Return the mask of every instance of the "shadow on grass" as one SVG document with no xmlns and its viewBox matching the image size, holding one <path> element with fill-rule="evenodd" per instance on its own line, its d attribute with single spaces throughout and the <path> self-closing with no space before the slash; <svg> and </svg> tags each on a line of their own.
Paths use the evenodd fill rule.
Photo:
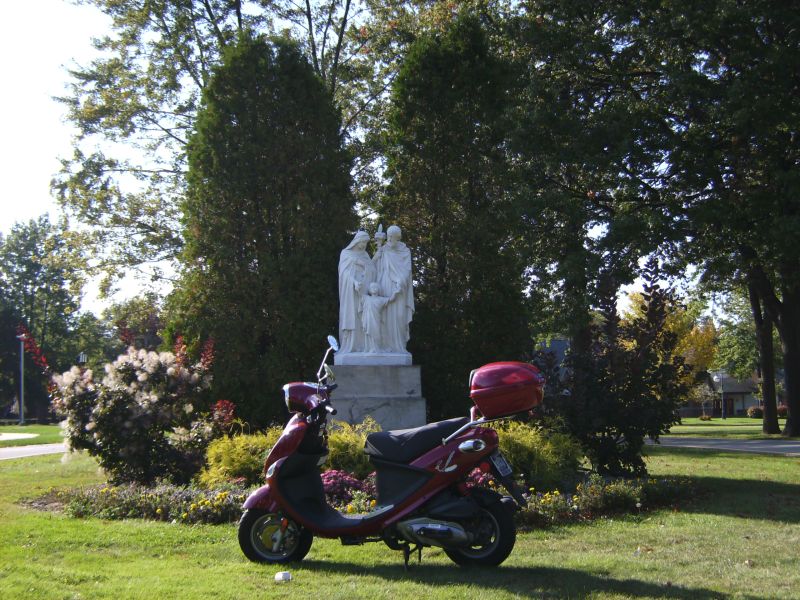
<svg viewBox="0 0 800 600">
<path fill-rule="evenodd" d="M 698 497 L 682 505 L 681 510 L 688 513 L 711 514 L 751 519 L 778 521 L 795 524 L 800 523 L 800 485 L 748 479 L 735 480 L 716 477 L 693 476 L 688 478 L 697 489 Z"/>
<path fill-rule="evenodd" d="M 748 478 L 734 478 L 699 475 L 681 476 L 689 480 L 697 491 L 697 496 L 689 501 L 680 503 L 680 511 L 698 514 L 711 514 L 751 519 L 776 521 L 796 524 L 800 523 L 800 484 Z M 669 448 L 667 452 L 677 452 L 684 456 L 694 456 L 700 461 L 718 458 L 733 458 L 750 461 L 770 460 L 770 456 L 707 449 Z M 649 447 L 648 453 L 663 453 L 663 450 Z"/>
<path fill-rule="evenodd" d="M 619 579 L 577 570 L 548 567 L 525 567 L 503 566 L 497 568 L 479 567 L 462 568 L 454 565 L 450 567 L 412 563 L 411 569 L 406 573 L 401 564 L 366 568 L 352 563 L 306 560 L 302 567 L 322 573 L 378 576 L 388 581 L 416 582 L 434 586 L 470 585 L 470 596 L 479 596 L 481 589 L 489 591 L 502 590 L 521 597 L 536 598 L 581 598 L 600 593 L 607 593 L 635 597 L 674 599 L 718 599 L 729 598 L 726 594 L 703 588 L 691 588 L 661 584 L 632 579 Z M 760 599 L 755 596 L 741 596 L 755 600 Z"/>
</svg>

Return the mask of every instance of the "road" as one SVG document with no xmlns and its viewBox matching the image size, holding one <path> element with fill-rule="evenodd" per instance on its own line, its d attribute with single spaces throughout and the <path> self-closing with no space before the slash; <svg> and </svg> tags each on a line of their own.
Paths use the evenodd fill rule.
<svg viewBox="0 0 800 600">
<path fill-rule="evenodd" d="M 791 440 L 769 439 L 764 440 L 742 439 L 730 439 L 699 437 L 667 436 L 661 436 L 660 441 L 661 446 L 709 449 L 724 451 L 731 451 L 782 455 L 787 456 L 800 456 L 800 440 Z"/>
<path fill-rule="evenodd" d="M 65 453 L 67 446 L 63 443 L 56 443 L 54 444 L 49 444 L 31 445 L 10 447 L 0 448 L 0 460 L 4 460 L 51 454 Z"/>
</svg>

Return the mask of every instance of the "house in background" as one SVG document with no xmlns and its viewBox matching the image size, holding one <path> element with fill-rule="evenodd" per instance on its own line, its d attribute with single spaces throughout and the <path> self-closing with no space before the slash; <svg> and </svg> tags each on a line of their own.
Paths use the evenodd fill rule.
<svg viewBox="0 0 800 600">
<path fill-rule="evenodd" d="M 723 397 L 725 408 L 725 416 L 745 416 L 749 407 L 757 407 L 761 405 L 761 401 L 756 395 L 758 388 L 755 378 L 740 380 L 723 371 L 710 373 L 710 382 L 712 390 L 720 396 L 714 400 L 712 416 L 722 416 Z"/>
<path fill-rule="evenodd" d="M 722 412 L 723 398 L 725 407 L 724 413 L 726 417 L 745 416 L 748 408 L 753 406 L 757 407 L 761 405 L 761 401 L 756 395 L 758 388 L 758 382 L 755 377 L 742 380 L 736 378 L 723 371 L 714 371 L 706 374 L 705 383 L 714 398 L 704 406 L 694 402 L 690 402 L 679 410 L 680 417 L 697 417 L 703 414 L 715 417 L 722 417 Z"/>
</svg>

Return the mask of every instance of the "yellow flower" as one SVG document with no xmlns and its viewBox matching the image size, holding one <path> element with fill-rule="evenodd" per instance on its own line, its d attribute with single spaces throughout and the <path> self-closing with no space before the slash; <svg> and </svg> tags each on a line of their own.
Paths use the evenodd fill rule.
<svg viewBox="0 0 800 600">
<path fill-rule="evenodd" d="M 162 512 L 162 508 L 157 508 L 156 510 L 156 514 L 161 515 L 163 511 Z"/>
<path fill-rule="evenodd" d="M 183 514 L 182 512 L 181 518 L 185 520 L 186 519 L 188 518 L 188 513 L 184 512 Z"/>
<path fill-rule="evenodd" d="M 351 514 L 355 512 L 355 508 L 351 505 L 353 504 L 348 504 L 346 508 L 346 512 L 349 514 Z"/>
<path fill-rule="evenodd" d="M 370 507 L 373 508 L 376 506 L 377 502 L 374 498 L 370 503 Z"/>
</svg>

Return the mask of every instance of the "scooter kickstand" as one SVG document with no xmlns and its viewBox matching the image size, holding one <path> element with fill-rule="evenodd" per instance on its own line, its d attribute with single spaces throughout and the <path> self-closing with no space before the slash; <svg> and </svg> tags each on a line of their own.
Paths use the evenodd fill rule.
<svg viewBox="0 0 800 600">
<path fill-rule="evenodd" d="M 404 569 L 407 573 L 410 568 L 410 558 L 412 551 L 416 550 L 418 554 L 418 564 L 421 564 L 422 545 L 416 545 L 413 549 L 410 544 L 408 544 L 403 546 L 404 564 Z"/>
</svg>

